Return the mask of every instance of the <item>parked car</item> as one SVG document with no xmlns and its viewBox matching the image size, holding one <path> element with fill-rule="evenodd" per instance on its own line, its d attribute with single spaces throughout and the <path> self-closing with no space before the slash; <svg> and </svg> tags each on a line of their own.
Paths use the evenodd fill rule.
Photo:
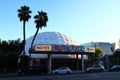
<svg viewBox="0 0 120 80">
<path fill-rule="evenodd" d="M 100 65 L 97 65 L 90 67 L 86 69 L 86 72 L 101 72 L 105 70 L 104 66 Z"/>
<path fill-rule="evenodd" d="M 35 66 L 31 66 L 27 69 L 19 69 L 19 72 L 17 72 L 21 75 L 22 74 L 40 74 L 45 73 L 43 74 L 47 73 L 47 69 L 46 66 L 42 65 L 37 65 Z"/>
<path fill-rule="evenodd" d="M 120 71 L 120 65 L 114 65 L 108 70 L 111 71 Z"/>
<path fill-rule="evenodd" d="M 68 74 L 72 72 L 70 68 L 68 67 L 59 67 L 59 68 L 51 71 L 51 74 Z"/>
</svg>

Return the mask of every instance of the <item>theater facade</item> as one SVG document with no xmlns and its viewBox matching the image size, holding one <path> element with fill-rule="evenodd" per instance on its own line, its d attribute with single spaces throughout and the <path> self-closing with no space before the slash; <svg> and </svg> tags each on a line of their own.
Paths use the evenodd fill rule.
<svg viewBox="0 0 120 80">
<path fill-rule="evenodd" d="M 26 41 L 26 45 L 25 49 L 27 54 L 25 54 L 29 56 L 32 58 L 31 63 L 31 65 L 46 65 L 48 68 L 49 73 L 51 70 L 59 67 L 66 66 L 70 67 L 71 69 L 84 70 L 84 65 L 85 67 L 84 60 L 85 59 L 84 55 L 88 55 L 96 53 L 95 52 L 95 48 L 93 47 L 81 46 L 74 40 L 70 37 L 58 32 L 42 32 L 44 33 L 39 33 L 37 36 L 31 51 L 32 52 L 29 52 L 30 46 L 33 36 L 27 39 Z"/>
</svg>

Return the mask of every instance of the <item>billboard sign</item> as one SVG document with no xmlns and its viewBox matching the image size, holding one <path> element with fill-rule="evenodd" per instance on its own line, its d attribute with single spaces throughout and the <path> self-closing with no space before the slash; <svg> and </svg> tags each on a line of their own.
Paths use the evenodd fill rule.
<svg viewBox="0 0 120 80">
<path fill-rule="evenodd" d="M 35 47 L 35 51 L 51 51 L 51 45 L 36 45 Z"/>
<path fill-rule="evenodd" d="M 52 51 L 59 51 L 59 46 L 57 45 L 52 45 Z"/>
<path fill-rule="evenodd" d="M 75 52 L 76 47 L 72 45 L 71 45 L 69 46 L 68 47 L 68 51 L 71 52 Z"/>
<path fill-rule="evenodd" d="M 93 47 L 85 47 L 85 52 L 88 52 L 95 53 L 95 48 Z"/>
<path fill-rule="evenodd" d="M 59 45 L 59 51 L 67 51 L 65 52 L 69 51 L 69 48 L 68 47 L 70 46 L 66 45 Z"/>
<path fill-rule="evenodd" d="M 95 48 L 93 47 L 88 47 L 76 45 L 36 45 L 35 47 L 35 51 L 54 51 L 58 52 L 56 51 L 65 52 L 84 52 L 95 53 Z"/>
<path fill-rule="evenodd" d="M 80 46 L 80 52 L 85 52 L 85 46 Z"/>
</svg>

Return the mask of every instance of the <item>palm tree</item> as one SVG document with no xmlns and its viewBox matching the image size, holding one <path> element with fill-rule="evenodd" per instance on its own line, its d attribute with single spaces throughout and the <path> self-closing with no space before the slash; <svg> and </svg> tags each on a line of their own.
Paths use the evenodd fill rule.
<svg viewBox="0 0 120 80">
<path fill-rule="evenodd" d="M 25 46 L 26 42 L 25 37 L 25 26 L 26 22 L 32 17 L 28 14 L 32 13 L 32 12 L 28 6 L 21 6 L 21 8 L 17 10 L 18 12 L 18 16 L 20 19 L 20 21 L 23 21 L 23 40 L 24 38 L 23 43 L 24 46 L 23 47 L 23 54 L 25 54 Z"/>
<path fill-rule="evenodd" d="M 46 27 L 47 26 L 48 16 L 47 18 L 47 13 L 42 11 L 40 13 L 38 10 L 38 15 L 36 15 L 34 16 L 36 27 L 37 29 L 35 34 L 34 35 L 31 45 L 30 50 L 31 50 L 35 39 L 37 35 L 40 28 L 42 29 L 42 27 Z M 30 55 L 31 57 L 31 54 Z"/>
</svg>

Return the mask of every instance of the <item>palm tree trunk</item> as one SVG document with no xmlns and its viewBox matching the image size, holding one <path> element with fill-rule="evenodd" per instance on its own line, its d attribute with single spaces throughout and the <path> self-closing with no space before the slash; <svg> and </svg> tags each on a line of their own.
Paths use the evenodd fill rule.
<svg viewBox="0 0 120 80">
<path fill-rule="evenodd" d="M 31 45 L 30 50 L 32 50 L 32 47 L 34 42 L 39 30 L 39 28 L 37 28 L 36 33 L 34 35 Z M 30 53 L 30 58 L 31 56 L 31 51 Z"/>
<path fill-rule="evenodd" d="M 25 37 L 26 39 L 25 30 L 25 21 L 23 21 L 23 55 L 25 55 L 25 46 L 26 42 Z"/>
</svg>

